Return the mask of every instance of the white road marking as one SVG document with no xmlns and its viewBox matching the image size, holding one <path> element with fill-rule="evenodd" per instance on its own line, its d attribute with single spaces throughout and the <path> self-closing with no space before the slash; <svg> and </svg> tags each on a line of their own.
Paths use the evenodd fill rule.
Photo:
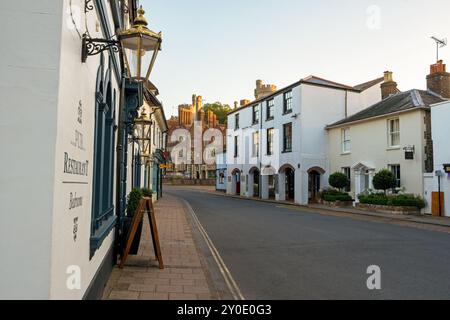
<svg viewBox="0 0 450 320">
<path fill-rule="evenodd" d="M 181 199 L 185 205 L 189 212 L 195 224 L 199 230 L 209 248 L 214 259 L 217 264 L 222 275 L 232 295 L 235 300 L 245 300 L 245 299 L 240 290 L 237 284 L 223 260 L 214 244 L 204 228 L 203 227 L 194 211 L 190 205 L 185 199 Z"/>
</svg>

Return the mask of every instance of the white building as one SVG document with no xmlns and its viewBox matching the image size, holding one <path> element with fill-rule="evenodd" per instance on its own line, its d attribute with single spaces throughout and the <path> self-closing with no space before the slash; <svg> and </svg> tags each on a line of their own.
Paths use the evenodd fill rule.
<svg viewBox="0 0 450 320">
<path fill-rule="evenodd" d="M 117 234 L 126 205 L 125 198 L 131 187 L 131 174 L 126 172 L 132 167 L 131 149 L 127 154 L 128 134 L 126 126 L 132 127 L 134 115 L 142 104 L 142 86 L 124 77 L 124 64 L 119 54 L 111 48 L 96 55 L 90 55 L 83 64 L 81 56 L 83 34 L 92 38 L 111 39 L 116 31 L 129 28 L 136 14 L 137 1 L 75 0 L 57 1 L 2 1 L 0 5 L 0 24 L 2 32 L 0 87 L 0 143 L 2 151 L 0 155 L 0 247 L 1 251 L 0 278 L 0 299 L 87 299 L 100 297 L 117 255 Z"/>
<path fill-rule="evenodd" d="M 443 64 L 432 65 L 428 83 L 428 91 L 414 89 L 400 93 L 390 71 L 385 73 L 383 100 L 351 116 L 327 126 L 329 141 L 330 172 L 341 172 L 346 174 L 352 183 L 349 190 L 356 200 L 358 195 L 365 191 L 374 189 L 372 181 L 375 174 L 382 169 L 390 169 L 397 178 L 397 188 L 402 189 L 407 193 L 423 196 L 425 187 L 424 173 L 433 173 L 433 143 L 431 139 L 431 105 L 443 101 L 441 88 L 446 84 L 439 80 L 442 73 L 435 70 L 442 70 Z M 430 209 L 426 207 L 425 212 Z"/>
<path fill-rule="evenodd" d="M 221 153 L 216 155 L 216 190 L 226 192 L 227 188 L 227 168 L 226 157 L 226 153 Z"/>
<path fill-rule="evenodd" d="M 434 172 L 425 175 L 426 187 L 426 199 L 430 205 L 427 213 L 431 213 L 434 208 L 435 214 L 439 213 L 439 197 L 436 196 L 436 192 L 442 192 L 444 201 L 441 200 L 441 215 L 444 216 L 450 217 L 450 149 L 448 146 L 448 140 L 450 136 L 450 128 L 448 123 L 450 118 L 450 102 L 446 101 L 432 106 L 431 111 L 434 158 Z M 434 192 L 435 196 L 433 197 Z"/>
<path fill-rule="evenodd" d="M 327 132 L 325 126 L 355 113 L 380 100 L 381 96 L 380 84 L 384 78 L 379 78 L 369 82 L 353 87 L 311 76 L 245 105 L 232 111 L 228 116 L 227 159 L 228 169 L 227 193 L 251 197 L 259 197 L 263 199 L 289 200 L 299 204 L 305 204 L 315 200 L 320 189 L 327 186 L 329 173 Z"/>
</svg>

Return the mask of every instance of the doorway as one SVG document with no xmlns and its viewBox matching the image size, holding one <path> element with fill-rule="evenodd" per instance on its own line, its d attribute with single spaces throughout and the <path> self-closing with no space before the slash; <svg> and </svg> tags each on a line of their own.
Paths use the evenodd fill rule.
<svg viewBox="0 0 450 320">
<path fill-rule="evenodd" d="M 319 199 L 319 194 L 321 187 L 321 173 L 316 170 L 313 170 L 309 171 L 308 187 L 309 197 L 309 202 L 312 203 L 317 203 Z"/>
<path fill-rule="evenodd" d="M 286 201 L 294 201 L 295 199 L 295 172 L 292 168 L 287 168 L 285 171 L 285 183 Z"/>
</svg>

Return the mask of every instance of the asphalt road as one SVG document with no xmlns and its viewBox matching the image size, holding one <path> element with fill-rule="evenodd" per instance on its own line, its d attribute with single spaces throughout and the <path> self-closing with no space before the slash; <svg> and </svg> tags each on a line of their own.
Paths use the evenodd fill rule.
<svg viewBox="0 0 450 320">
<path fill-rule="evenodd" d="M 365 220 L 307 212 L 299 208 L 291 208 L 269 203 L 236 199 L 202 192 L 190 189 L 167 188 L 166 191 L 188 201 L 220 253 L 246 299 L 269 299 L 282 300 L 305 299 L 450 299 L 450 233 L 426 230 L 377 221 Z M 381 290 L 368 290 L 367 285 L 367 268 L 374 264 L 381 268 Z"/>
</svg>

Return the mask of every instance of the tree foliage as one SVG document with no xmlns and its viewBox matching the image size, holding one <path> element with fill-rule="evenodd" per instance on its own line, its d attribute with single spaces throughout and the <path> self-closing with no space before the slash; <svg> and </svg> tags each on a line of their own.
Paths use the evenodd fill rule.
<svg viewBox="0 0 450 320">
<path fill-rule="evenodd" d="M 214 102 L 216 103 L 209 104 L 205 104 L 204 107 L 205 112 L 210 111 L 212 111 L 217 117 L 218 122 L 221 124 L 226 124 L 227 122 L 227 114 L 232 110 L 230 106 L 226 104 L 222 104 L 221 102 Z"/>
<path fill-rule="evenodd" d="M 337 172 L 329 176 L 329 184 L 333 187 L 338 189 L 341 190 L 344 188 L 349 186 L 350 184 L 350 182 L 348 178 L 345 174 L 338 172 Z"/>
<path fill-rule="evenodd" d="M 394 175 L 390 170 L 385 169 L 380 171 L 374 176 L 373 181 L 373 185 L 376 190 L 382 190 L 386 193 L 387 190 L 391 189 L 396 187 L 396 179 Z"/>
</svg>

